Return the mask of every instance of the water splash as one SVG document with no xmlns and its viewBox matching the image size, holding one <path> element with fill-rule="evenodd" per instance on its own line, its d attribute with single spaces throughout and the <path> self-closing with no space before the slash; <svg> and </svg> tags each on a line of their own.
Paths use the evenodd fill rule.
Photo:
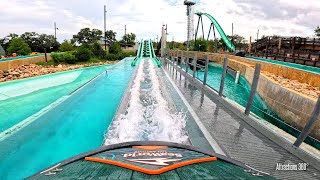
<svg viewBox="0 0 320 180">
<path fill-rule="evenodd" d="M 110 127 L 106 136 L 105 145 L 131 141 L 166 141 L 187 144 L 188 142 L 188 137 L 185 130 L 186 122 L 185 113 L 177 112 L 173 109 L 170 109 L 169 103 L 167 102 L 162 94 L 161 85 L 156 72 L 156 67 L 148 60 L 143 59 L 140 64 L 133 86 L 131 89 L 131 95 L 126 114 L 123 114 L 116 118 Z"/>
</svg>

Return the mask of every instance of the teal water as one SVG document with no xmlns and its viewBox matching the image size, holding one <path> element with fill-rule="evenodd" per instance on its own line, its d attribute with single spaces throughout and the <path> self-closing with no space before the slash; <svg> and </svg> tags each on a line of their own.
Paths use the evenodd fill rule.
<svg viewBox="0 0 320 180">
<path fill-rule="evenodd" d="M 110 124 L 128 84 L 133 70 L 131 66 L 132 58 L 127 58 L 107 69 L 107 73 L 103 74 L 93 81 L 72 95 L 59 105 L 41 116 L 36 120 L 16 133 L 8 137 L 0 142 L 0 175 L 1 179 L 20 179 L 31 175 L 55 163 L 83 152 L 97 148 L 102 145 L 105 132 Z"/>
<path fill-rule="evenodd" d="M 268 63 L 278 64 L 283 66 L 287 66 L 293 68 L 299 69 L 305 71 L 311 72 L 313 73 L 320 74 L 320 68 L 314 67 L 303 65 L 287 62 L 274 60 L 264 58 L 249 56 L 246 57 L 249 58 L 253 60 L 259 61 L 270 62 Z"/>
<path fill-rule="evenodd" d="M 13 81 L 0 84 L 0 133 L 9 128 L 13 126 L 39 111 L 43 108 L 55 101 L 61 97 L 67 95 L 80 86 L 105 70 L 107 66 L 101 66 L 97 67 L 84 68 L 71 71 L 57 73 L 36 77 Z"/>
<path fill-rule="evenodd" d="M 287 124 L 270 108 L 266 104 L 261 97 L 257 94 L 255 94 L 253 104 L 251 111 L 252 112 L 261 118 L 267 121 L 284 130 L 293 136 L 298 137 L 300 133 L 300 131 L 293 127 Z M 250 92 L 250 85 L 244 77 L 240 76 L 239 82 L 238 84 L 234 83 L 234 79 L 231 75 L 227 74 L 226 77 L 223 95 L 232 100 L 236 102 L 241 106 L 246 107 L 249 98 Z M 208 74 L 207 81 L 207 85 L 213 89 L 219 92 L 220 87 L 222 72 L 222 67 L 218 65 L 214 64 L 210 64 Z M 307 143 L 320 150 L 320 142 L 309 135 L 304 142 Z M 195 74 L 199 80 L 203 81 L 204 77 L 204 72 L 199 71 Z M 192 70 L 190 69 L 187 71 L 192 74 Z"/>
<path fill-rule="evenodd" d="M 0 62 L 9 61 L 13 60 L 17 60 L 26 58 L 30 58 L 40 56 L 44 56 L 44 54 L 34 54 L 36 55 L 32 55 L 20 56 L 8 58 L 0 59 Z M 48 55 L 51 53 L 47 53 Z"/>
<path fill-rule="evenodd" d="M 243 106 L 245 107 L 250 94 L 250 86 L 249 84 L 244 77 L 240 76 L 239 83 L 240 84 L 236 84 L 234 79 L 231 75 L 227 74 L 226 77 L 225 83 L 225 87 L 223 93 L 223 95 Z M 222 73 L 222 67 L 217 65 L 211 64 L 210 63 L 209 68 L 207 82 L 208 86 L 218 91 L 220 88 L 221 79 Z M 257 95 L 254 98 L 253 106 L 260 109 L 267 111 L 269 111 L 269 113 L 273 113 L 268 109 L 268 107 L 261 98 Z M 198 80 L 199 78 L 202 82 L 204 77 L 204 72 L 198 72 L 196 73 Z M 254 113 L 260 114 L 261 112 L 258 111 Z"/>
</svg>

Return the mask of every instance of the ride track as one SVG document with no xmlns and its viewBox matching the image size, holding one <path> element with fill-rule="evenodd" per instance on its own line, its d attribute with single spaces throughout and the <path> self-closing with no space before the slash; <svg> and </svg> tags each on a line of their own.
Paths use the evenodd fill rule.
<svg viewBox="0 0 320 180">
<path fill-rule="evenodd" d="M 202 26 L 203 40 L 204 38 L 204 31 L 203 26 L 202 15 L 208 17 L 211 22 L 211 23 L 208 35 L 207 40 L 208 41 L 210 35 L 211 29 L 212 27 L 214 35 L 214 39 L 216 40 L 215 29 L 216 28 L 219 33 L 221 37 L 221 38 L 225 44 L 230 50 L 235 51 L 236 49 L 232 42 L 231 41 L 227 36 L 224 31 L 220 25 L 216 20 L 214 17 L 207 13 L 197 12 L 198 13 L 194 13 L 199 16 L 198 23 L 195 36 L 195 44 L 196 42 L 196 41 L 199 25 L 201 19 Z M 217 44 L 215 43 L 216 48 L 217 48 Z"/>
</svg>

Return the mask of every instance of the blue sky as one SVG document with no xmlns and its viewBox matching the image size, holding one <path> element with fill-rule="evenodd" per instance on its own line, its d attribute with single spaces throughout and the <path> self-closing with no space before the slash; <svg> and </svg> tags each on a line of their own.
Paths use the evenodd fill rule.
<svg viewBox="0 0 320 180">
<path fill-rule="evenodd" d="M 153 39 L 160 35 L 162 24 L 168 24 L 169 35 L 168 40 L 173 39 L 179 41 L 186 40 L 186 9 L 183 4 L 183 0 L 53 0 L 1 0 L 0 9 L 0 37 L 6 36 L 9 32 L 20 34 L 27 31 L 34 31 L 41 33 L 54 34 L 53 24 L 56 20 L 58 29 L 57 36 L 59 41 L 69 39 L 81 29 L 85 27 L 96 28 L 103 30 L 103 5 L 107 5 L 107 29 L 111 29 L 117 32 L 117 37 L 119 40 L 124 33 L 124 25 L 127 25 L 127 32 L 132 32 L 136 34 L 139 39 L 144 38 L 149 38 Z M 234 23 L 234 32 L 243 36 L 247 39 L 251 36 L 256 37 L 257 28 L 260 29 L 260 35 L 267 35 L 280 34 L 286 36 L 296 35 L 297 36 L 313 36 L 313 31 L 316 26 L 320 25 L 320 5 L 319 0 L 221 0 L 198 0 L 194 10 L 209 13 L 215 17 L 227 34 L 231 34 L 231 23 Z M 210 22 L 204 18 L 205 29 L 209 29 Z"/>
</svg>

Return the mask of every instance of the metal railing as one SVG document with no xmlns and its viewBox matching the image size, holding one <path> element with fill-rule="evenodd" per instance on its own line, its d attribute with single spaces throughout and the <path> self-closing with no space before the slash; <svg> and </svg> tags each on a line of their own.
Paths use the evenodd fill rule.
<svg viewBox="0 0 320 180">
<path fill-rule="evenodd" d="M 198 80 L 202 85 L 214 90 L 223 98 L 227 97 L 229 99 L 233 100 L 237 103 L 242 105 L 245 109 L 243 113 L 247 116 L 251 113 L 265 117 L 270 119 L 268 121 L 283 129 L 297 138 L 293 145 L 298 147 L 307 139 L 309 139 L 307 143 L 312 145 L 316 144 L 315 148 L 319 149 L 320 144 L 318 139 L 312 137 L 310 134 L 318 119 L 319 122 L 320 106 L 320 95 L 314 108 L 312 113 L 307 113 L 301 110 L 290 107 L 278 100 L 273 97 L 267 97 L 266 101 L 274 103 L 277 106 L 286 107 L 290 111 L 299 113 L 303 115 L 309 119 L 305 126 L 302 128 L 302 131 L 298 130 L 298 128 L 288 123 L 283 120 L 275 113 L 272 110 L 260 107 L 254 103 L 259 96 L 257 90 L 259 83 L 265 83 L 266 80 L 260 77 L 261 65 L 257 63 L 254 69 L 254 73 L 251 85 L 247 84 L 250 87 L 245 87 L 245 84 L 238 83 L 240 84 L 235 85 L 240 88 L 246 89 L 250 92 L 246 97 L 242 97 L 235 92 L 231 93 L 224 93 L 226 86 L 226 81 L 230 81 L 230 77 L 227 73 L 228 63 L 228 59 L 224 58 L 219 88 L 215 88 L 207 82 L 212 78 L 218 79 L 218 77 L 212 77 L 209 73 L 210 66 L 209 55 L 207 54 L 204 68 L 203 75 L 199 76 L 196 68 L 197 66 L 197 52 L 193 52 L 194 54 L 192 61 L 192 63 L 189 63 L 189 52 L 184 53 L 183 51 L 180 51 L 175 58 L 167 56 L 167 57 L 162 59 L 164 66 L 168 71 L 170 73 L 176 77 L 179 70 L 180 80 L 183 73 L 188 74 L 194 79 L 192 80 Z M 226 79 L 228 75 L 229 80 Z"/>
</svg>

